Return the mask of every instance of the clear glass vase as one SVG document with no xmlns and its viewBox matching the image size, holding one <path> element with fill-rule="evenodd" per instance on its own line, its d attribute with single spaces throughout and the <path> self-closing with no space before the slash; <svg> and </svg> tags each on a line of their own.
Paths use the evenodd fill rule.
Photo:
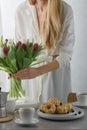
<svg viewBox="0 0 87 130">
<path fill-rule="evenodd" d="M 21 80 L 12 76 L 10 80 L 10 84 L 9 95 L 7 96 L 12 97 L 16 97 L 17 98 L 26 96 L 25 95 L 25 91 L 22 86 Z"/>
</svg>

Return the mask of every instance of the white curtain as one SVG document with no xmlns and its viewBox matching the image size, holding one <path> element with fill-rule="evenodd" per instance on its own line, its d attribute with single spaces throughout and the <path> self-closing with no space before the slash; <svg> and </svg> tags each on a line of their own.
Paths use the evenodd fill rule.
<svg viewBox="0 0 87 130">
<path fill-rule="evenodd" d="M 86 83 L 87 77 L 86 79 L 87 75 L 87 62 L 86 58 L 87 54 L 87 37 L 87 28 L 86 30 L 87 22 L 87 10 L 86 12 L 87 6 L 87 0 L 64 0 L 67 2 L 72 6 L 74 12 L 75 24 L 76 42 L 74 49 L 74 53 L 72 63 L 72 83 L 73 91 L 78 92 L 87 91 L 87 81 Z M 14 21 L 15 11 L 17 7 L 20 2 L 25 1 L 23 0 L 0 0 L 0 36 L 2 33 L 2 28 L 3 30 L 3 36 L 6 38 L 13 38 L 14 36 Z M 4 85 L 1 86 L 3 86 L 3 90 L 7 90 L 5 89 L 9 87 L 10 86 L 6 83 L 8 82 L 7 76 L 3 73 L 5 72 L 0 72 L 0 82 L 3 82 Z M 1 21 L 1 15 L 2 17 L 2 24 Z"/>
<path fill-rule="evenodd" d="M 14 38 L 15 22 L 15 12 L 19 4 L 25 0 L 7 0 L 9 1 L 5 0 L 0 0 L 0 35 L 3 35 L 4 38 L 9 38 L 7 39 L 12 38 Z M 3 91 L 8 91 L 9 89 L 10 84 L 10 80 L 8 78 L 8 74 L 0 70 L 0 82 L 2 85 L 1 84 L 2 90 Z M 26 86 L 26 85 L 27 84 L 23 83 L 23 87 L 24 87 L 27 93 L 28 96 L 28 92 Z M 3 28 L 3 32 L 2 34 L 2 30 Z"/>
<path fill-rule="evenodd" d="M 0 87 L 2 87 L 2 90 L 5 91 L 6 91 L 7 87 L 6 86 L 7 82 L 6 84 L 7 80 L 7 76 L 6 73 L 0 70 Z M 2 32 L 2 18 L 1 15 L 2 17 L 1 8 L 1 0 L 0 3 L 0 35 L 4 34 Z"/>
<path fill-rule="evenodd" d="M 0 2 L 0 35 L 2 35 L 2 24 L 1 13 L 1 0 Z"/>
<path fill-rule="evenodd" d="M 7 0 L 9 1 L 5 0 L 0 0 L 0 35 L 3 35 L 4 38 L 14 38 L 14 25 L 15 27 L 14 23 L 15 13 L 17 7 L 19 3 L 23 1 L 24 0 Z M 0 85 L 1 83 L 0 87 L 2 88 L 2 91 L 8 91 L 9 87 L 9 85 L 8 74 L 0 70 Z"/>
</svg>

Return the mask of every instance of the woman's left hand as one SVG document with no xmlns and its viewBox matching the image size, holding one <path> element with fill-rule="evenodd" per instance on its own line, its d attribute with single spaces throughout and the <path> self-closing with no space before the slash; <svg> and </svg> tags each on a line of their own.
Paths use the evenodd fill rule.
<svg viewBox="0 0 87 130">
<path fill-rule="evenodd" d="M 23 80 L 24 79 L 32 79 L 38 76 L 37 69 L 38 68 L 34 68 L 28 67 L 30 68 L 26 68 L 21 70 L 14 74 L 15 77 Z"/>
<path fill-rule="evenodd" d="M 55 60 L 47 64 L 37 67 L 38 68 L 31 67 L 23 69 L 14 74 L 14 76 L 20 79 L 32 79 L 43 74 L 47 73 L 48 72 L 59 68 L 59 64 L 58 61 Z"/>
</svg>

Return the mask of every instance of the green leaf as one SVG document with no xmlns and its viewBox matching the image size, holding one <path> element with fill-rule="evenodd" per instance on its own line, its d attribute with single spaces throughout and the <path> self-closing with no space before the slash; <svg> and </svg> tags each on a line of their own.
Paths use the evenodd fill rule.
<svg viewBox="0 0 87 130">
<path fill-rule="evenodd" d="M 5 58 L 4 56 L 3 63 L 4 63 L 3 67 L 7 67 L 10 71 L 11 69 L 12 74 L 13 73 L 16 71 L 15 68 L 11 62 L 11 61 L 8 57 L 7 55 Z"/>
<path fill-rule="evenodd" d="M 25 57 L 26 53 L 26 51 L 21 47 L 23 46 L 19 46 L 16 51 L 16 60 L 18 68 L 18 70 L 22 69 L 23 65 L 23 58 Z"/>
<path fill-rule="evenodd" d="M 3 44 L 3 36 L 0 36 L 0 48 Z"/>
<path fill-rule="evenodd" d="M 18 70 L 22 69 L 23 67 L 23 59 L 17 61 L 18 65 Z"/>
<path fill-rule="evenodd" d="M 13 50 L 13 47 L 10 47 L 9 51 L 8 56 L 9 59 L 13 59 L 15 56 L 15 47 Z"/>
<path fill-rule="evenodd" d="M 9 67 L 11 67 L 11 65 L 12 67 L 11 62 L 8 56 L 5 56 L 4 59 L 5 62 L 4 63 Z"/>
<path fill-rule="evenodd" d="M 20 61 L 25 57 L 26 53 L 26 52 L 21 46 L 17 48 L 19 49 L 16 50 L 16 55 L 17 61 Z"/>
<path fill-rule="evenodd" d="M 32 57 L 31 59 L 27 58 L 24 58 L 23 61 L 23 68 L 29 67 L 29 66 L 32 62 Z"/>
<path fill-rule="evenodd" d="M 32 58 L 33 50 L 33 46 L 28 46 L 26 56 L 28 58 Z"/>
<path fill-rule="evenodd" d="M 18 70 L 18 68 L 16 63 L 16 59 L 14 57 L 11 62 L 13 67 L 14 67 L 16 73 Z"/>
</svg>

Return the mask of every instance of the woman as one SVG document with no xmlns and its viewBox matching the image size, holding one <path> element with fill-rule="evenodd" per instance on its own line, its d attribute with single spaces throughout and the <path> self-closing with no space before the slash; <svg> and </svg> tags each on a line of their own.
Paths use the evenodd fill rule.
<svg viewBox="0 0 87 130">
<path fill-rule="evenodd" d="M 26 79 L 25 82 L 26 82 L 29 89 L 29 96 L 36 100 L 34 101 L 37 102 L 46 102 L 50 97 L 54 97 L 58 98 L 62 101 L 66 101 L 68 93 L 71 92 L 71 88 L 70 67 L 70 63 L 72 55 L 74 40 L 74 32 L 73 17 L 73 13 L 72 9 L 68 4 L 61 0 L 27 0 L 19 5 L 19 6 L 16 13 L 16 23 L 15 34 L 16 41 L 24 39 L 34 39 L 35 42 L 42 42 L 42 43 L 45 48 L 44 54 L 48 56 L 52 56 L 52 60 L 51 58 L 48 62 L 43 63 L 43 65 L 41 66 L 31 68 L 33 67 L 18 71 L 15 75 L 17 77 L 21 79 Z"/>
</svg>

